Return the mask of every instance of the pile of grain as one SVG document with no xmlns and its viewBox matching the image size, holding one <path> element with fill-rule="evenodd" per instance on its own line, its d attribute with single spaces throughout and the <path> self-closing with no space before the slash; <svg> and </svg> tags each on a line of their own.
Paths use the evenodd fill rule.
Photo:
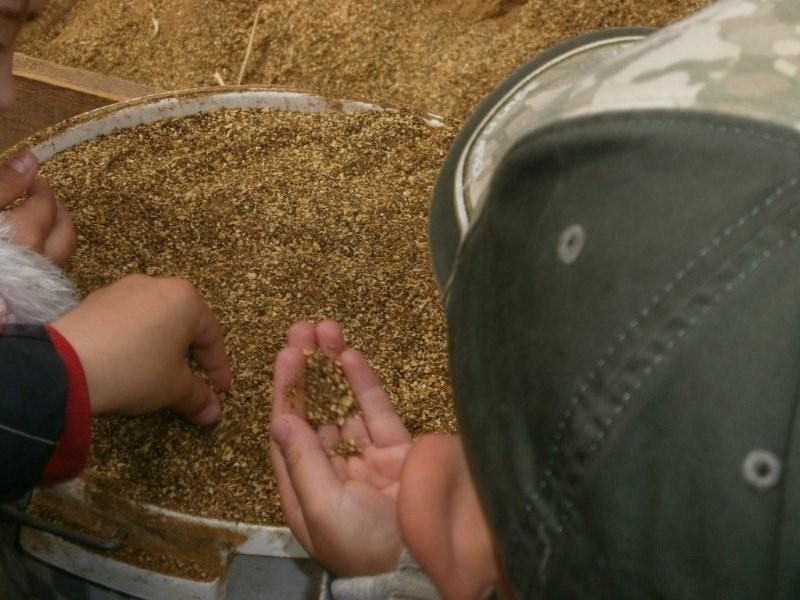
<svg viewBox="0 0 800 600">
<path fill-rule="evenodd" d="M 122 496 L 111 497 L 89 491 L 88 503 L 57 488 L 37 491 L 27 511 L 58 527 L 98 540 L 109 540 L 123 535 L 124 542 L 120 548 L 106 553 L 114 559 L 142 568 L 198 581 L 209 581 L 217 579 L 224 574 L 229 553 L 244 541 L 242 534 L 196 524 L 183 523 L 148 512 L 139 506 L 135 506 Z"/>
<path fill-rule="evenodd" d="M 215 84 L 215 71 L 228 83 L 236 83 L 256 8 L 263 6 L 245 82 L 285 85 L 326 90 L 334 96 L 379 98 L 416 106 L 435 113 L 464 117 L 506 75 L 541 51 L 571 37 L 598 29 L 623 26 L 660 27 L 709 4 L 710 0 L 391 0 L 240 0 L 224 2 L 217 0 L 50 0 L 43 19 L 22 35 L 20 51 L 57 62 L 111 74 L 169 90 Z"/>
<path fill-rule="evenodd" d="M 336 425 L 341 427 L 347 418 L 357 413 L 357 404 L 340 363 L 331 361 L 321 350 L 306 351 L 305 387 L 303 391 L 303 403 L 307 420 L 314 428 L 323 425 Z M 291 396 L 298 396 L 298 388 L 294 386 L 289 392 Z"/>
<path fill-rule="evenodd" d="M 307 420 L 311 426 L 317 428 L 324 425 L 334 425 L 341 427 L 349 417 L 358 417 L 360 413 L 358 406 L 340 362 L 330 360 L 322 350 L 305 351 L 306 361 L 304 388 L 302 392 L 298 386 L 292 385 L 288 391 L 290 400 L 295 403 L 302 402 Z M 334 449 L 328 451 L 329 455 L 336 455 L 347 457 L 356 455 L 360 452 L 357 442 L 352 439 L 342 438 Z"/>
<path fill-rule="evenodd" d="M 232 392 L 224 398 L 224 419 L 218 427 L 203 431 L 165 413 L 139 419 L 97 418 L 90 479 L 101 489 L 137 500 L 206 516 L 270 524 L 283 522 L 268 461 L 268 428 L 272 364 L 285 339 L 285 331 L 298 319 L 336 318 L 344 327 L 350 343 L 369 357 L 412 433 L 453 430 L 444 323 L 430 269 L 426 230 L 429 196 L 440 164 L 457 126 L 451 122 L 434 129 L 412 114 L 306 114 L 233 110 L 135 128 L 87 143 L 47 161 L 43 169 L 58 197 L 69 207 L 79 234 L 79 245 L 68 270 L 83 294 L 134 272 L 188 277 L 199 289 L 221 319 L 235 374 Z"/>
</svg>

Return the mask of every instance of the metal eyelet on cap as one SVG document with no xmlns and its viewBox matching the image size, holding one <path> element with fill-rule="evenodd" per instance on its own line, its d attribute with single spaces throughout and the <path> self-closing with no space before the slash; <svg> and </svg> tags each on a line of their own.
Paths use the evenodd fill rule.
<svg viewBox="0 0 800 600">
<path fill-rule="evenodd" d="M 585 244 L 586 235 L 582 225 L 576 224 L 568 227 L 562 232 L 558 240 L 557 251 L 558 258 L 565 264 L 571 264 L 578 258 Z"/>
<path fill-rule="evenodd" d="M 758 491 L 766 491 L 772 489 L 779 483 L 781 475 L 782 467 L 781 463 L 773 453 L 762 449 L 754 449 L 747 456 L 742 465 L 742 473 L 743 477 L 748 484 Z"/>
</svg>

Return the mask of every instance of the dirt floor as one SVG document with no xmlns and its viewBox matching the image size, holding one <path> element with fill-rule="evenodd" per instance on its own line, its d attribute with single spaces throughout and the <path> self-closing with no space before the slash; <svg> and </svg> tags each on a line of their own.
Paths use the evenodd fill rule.
<svg viewBox="0 0 800 600">
<path fill-rule="evenodd" d="M 483 96 L 516 67 L 546 48 L 578 34 L 609 27 L 661 27 L 709 4 L 707 0 L 157 0 L 49 0 L 44 17 L 23 33 L 19 51 L 66 65 L 94 70 L 166 89 L 237 83 L 257 9 L 259 17 L 243 82 L 273 84 L 318 89 L 342 96 L 365 97 L 412 105 L 439 114 L 465 117 Z"/>
</svg>

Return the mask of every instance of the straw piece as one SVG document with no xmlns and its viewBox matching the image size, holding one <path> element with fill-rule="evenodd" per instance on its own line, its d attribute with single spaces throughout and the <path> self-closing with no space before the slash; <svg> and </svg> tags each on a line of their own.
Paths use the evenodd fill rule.
<svg viewBox="0 0 800 600">
<path fill-rule="evenodd" d="M 264 6 L 263 4 L 257 7 L 255 11 L 254 18 L 245 54 L 239 73 L 237 80 L 237 86 L 242 84 L 251 55 L 259 20 L 261 12 Z"/>
<path fill-rule="evenodd" d="M 213 77 L 217 83 L 217 84 L 221 86 L 225 86 L 226 84 L 219 72 L 214 72 Z"/>
</svg>

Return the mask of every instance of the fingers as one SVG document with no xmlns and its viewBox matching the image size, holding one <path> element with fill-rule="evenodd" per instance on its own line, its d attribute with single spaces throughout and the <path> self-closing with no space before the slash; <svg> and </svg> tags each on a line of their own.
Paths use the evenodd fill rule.
<svg viewBox="0 0 800 600">
<path fill-rule="evenodd" d="M 312 350 L 316 348 L 316 337 L 314 325 L 311 323 L 303 321 L 294 324 L 289 330 L 287 334 L 288 347 L 298 348 L 302 350 Z"/>
<path fill-rule="evenodd" d="M 182 315 L 194 315 L 194 321 L 188 320 L 189 349 L 195 361 L 206 373 L 212 388 L 223 391 L 230 387 L 232 375 L 224 344 L 224 340 L 219 323 L 211 310 L 190 282 L 178 278 L 158 279 L 158 284 Z M 174 410 L 191 421 L 202 425 L 215 422 L 220 415 L 219 398 L 213 389 L 192 374 L 192 383 L 194 391 L 191 395 L 195 402 L 195 406 L 189 405 Z M 204 395 L 197 384 L 198 380 L 203 384 Z M 191 373 L 188 362 L 185 366 L 186 372 Z"/>
<path fill-rule="evenodd" d="M 202 380 L 194 375 L 187 364 L 184 372 L 182 385 L 183 393 L 177 395 L 175 404 L 169 407 L 173 411 L 188 421 L 201 426 L 208 426 L 218 421 L 221 413 L 221 408 L 219 398 L 215 392 Z"/>
<path fill-rule="evenodd" d="M 272 422 L 281 414 L 291 414 L 305 420 L 302 391 L 305 381 L 305 356 L 301 347 L 289 346 L 280 352 L 275 363 L 273 382 Z M 322 445 L 326 452 L 333 451 L 339 443 L 339 430 L 335 425 L 322 425 L 318 432 Z M 295 332 L 294 336 L 290 335 L 294 342 L 299 344 L 308 342 L 307 332 L 303 326 L 296 329 L 292 328 Z M 313 336 L 313 325 L 310 332 Z"/>
<path fill-rule="evenodd" d="M 35 177 L 26 191 L 28 196 L 21 205 L 6 214 L 5 220 L 13 226 L 13 234 L 12 241 L 16 244 L 27 247 L 50 258 L 55 264 L 63 266 L 75 247 L 76 237 L 71 218 L 63 204 L 54 199 L 51 188 L 43 177 Z"/>
<path fill-rule="evenodd" d="M 200 311 L 196 323 L 193 340 L 191 344 L 191 353 L 198 364 L 207 374 L 212 385 L 215 389 L 225 391 L 231 386 L 231 371 L 224 345 L 224 340 L 218 320 L 204 301 L 198 295 L 197 300 L 200 304 Z"/>
<path fill-rule="evenodd" d="M 324 320 L 315 327 L 315 338 L 318 345 L 331 361 L 337 361 L 341 353 L 345 348 L 345 341 L 343 333 L 340 326 L 335 322 L 331 320 Z M 342 438 L 339 427 L 335 425 L 324 425 L 318 428 L 319 436 L 326 451 L 330 452 L 334 451 L 339 444 Z M 343 468 L 342 461 L 338 461 L 334 460 L 334 466 L 338 465 Z"/>
<path fill-rule="evenodd" d="M 290 346 L 282 350 L 276 359 L 273 378 L 272 421 L 282 414 L 291 414 L 300 418 L 305 418 L 302 397 L 302 390 L 304 386 L 305 358 L 302 348 Z M 293 386 L 296 391 L 295 395 L 288 393 Z"/>
<path fill-rule="evenodd" d="M 315 327 L 309 322 L 298 322 L 288 331 L 288 345 L 296 349 L 312 349 L 318 344 L 332 360 L 339 359 L 364 414 L 364 419 L 348 419 L 341 431 L 333 426 L 319 427 L 319 436 L 322 447 L 327 451 L 335 449 L 341 439 L 354 439 L 361 449 L 374 442 L 379 447 L 410 442 L 410 437 L 386 395 L 377 376 L 360 353 L 346 347 L 344 336 L 340 326 L 333 321 L 325 320 Z M 299 369 L 300 356 L 291 354 L 292 358 L 284 357 L 288 365 L 292 365 L 292 379 L 285 379 L 285 372 L 276 365 L 276 375 L 282 371 L 282 388 L 276 390 L 276 404 L 285 403 L 285 388 L 287 384 L 297 385 L 303 381 L 304 366 Z M 281 398 L 277 396 L 277 391 L 281 391 Z M 294 406 L 294 414 L 300 414 Z"/>
<path fill-rule="evenodd" d="M 12 241 L 16 244 L 27 247 L 39 253 L 43 253 L 46 241 L 55 224 L 58 210 L 49 186 L 43 178 L 37 177 L 32 183 L 28 191 L 28 197 L 20 206 L 10 211 L 5 220 L 14 226 Z"/>
<path fill-rule="evenodd" d="M 348 466 L 348 459 L 342 456 L 335 455 L 330 457 L 330 462 L 333 469 L 340 481 L 344 483 L 351 479 Z"/>
<path fill-rule="evenodd" d="M 366 449 L 363 455 L 364 461 L 369 465 L 372 470 L 388 480 L 393 481 L 397 481 L 400 479 L 405 458 L 411 446 L 407 444 L 393 446 L 379 449 L 373 448 Z"/>
<path fill-rule="evenodd" d="M 379 447 L 401 444 L 410 442 L 410 437 L 401 420 L 395 411 L 378 378 L 363 356 L 358 352 L 352 349 L 347 349 L 342 353 L 340 358 L 343 369 L 361 409 L 365 426 L 374 444 Z"/>
<path fill-rule="evenodd" d="M 335 322 L 330 320 L 326 320 L 321 322 L 316 326 L 315 331 L 317 344 L 323 350 L 330 360 L 337 360 L 346 347 L 343 333 L 340 326 Z"/>
<path fill-rule="evenodd" d="M 301 321 L 293 325 L 289 330 L 287 335 L 289 348 L 296 351 L 314 349 L 319 345 L 326 353 L 331 360 L 336 360 L 339 354 L 344 348 L 344 338 L 338 325 L 331 321 L 324 321 L 315 327 L 312 323 Z M 298 359 L 296 354 L 290 353 L 279 366 L 276 360 L 276 381 L 278 371 L 285 373 L 284 364 L 291 368 L 292 377 L 285 380 L 281 385 L 280 391 L 285 398 L 276 400 L 280 402 L 286 400 L 286 387 L 293 386 L 299 389 L 304 383 L 305 366 L 298 368 Z M 318 433 L 322 446 L 326 452 L 332 452 L 340 443 L 339 428 L 334 425 L 323 425 L 318 428 Z M 303 416 L 296 411 L 297 407 L 292 407 L 294 415 Z"/>
<path fill-rule="evenodd" d="M 280 502 L 286 518 L 287 524 L 296 538 L 309 555 L 314 556 L 314 549 L 301 507 L 293 488 L 280 448 L 275 441 L 270 440 L 270 455 L 273 472 L 278 488 Z"/>
<path fill-rule="evenodd" d="M 335 451 L 341 440 L 338 426 L 333 424 L 329 424 L 325 425 L 321 425 L 317 428 L 317 432 L 324 450 L 328 453 Z"/>
<path fill-rule="evenodd" d="M 47 256 L 56 264 L 63 267 L 71 255 L 75 248 L 76 242 L 76 234 L 71 217 L 65 207 L 60 201 L 56 200 L 55 203 L 57 211 L 55 221 L 52 229 L 44 245 L 44 254 Z"/>
<path fill-rule="evenodd" d="M 304 382 L 305 360 L 303 349 L 314 344 L 314 328 L 311 323 L 296 323 L 288 332 L 288 346 L 281 351 L 276 358 L 273 377 L 272 423 L 285 414 L 293 415 L 301 419 L 305 419 L 302 398 L 302 390 Z M 271 463 L 277 484 L 281 503 L 288 525 L 299 542 L 310 555 L 314 555 L 312 544 L 299 501 L 295 492 L 279 446 L 273 439 L 270 444 Z M 294 394 L 289 395 L 289 389 L 292 385 L 298 391 Z"/>
<path fill-rule="evenodd" d="M 0 210 L 4 209 L 27 191 L 33 182 L 38 170 L 38 161 L 32 153 L 28 152 L 21 152 L 10 159 L 4 165 L 0 166 Z"/>
<path fill-rule="evenodd" d="M 362 418 L 354 415 L 347 418 L 341 429 L 341 438 L 347 440 L 354 440 L 360 450 L 362 450 L 373 443 L 367 431 Z"/>
<path fill-rule="evenodd" d="M 365 483 L 374 488 L 382 491 L 390 487 L 394 483 L 398 482 L 398 478 L 393 479 L 386 476 L 371 465 L 369 461 L 364 458 L 358 457 L 352 457 L 348 460 L 347 467 L 347 474 L 349 479 Z"/>
<path fill-rule="evenodd" d="M 325 525 L 325 521 L 331 514 L 330 507 L 336 505 L 338 495 L 343 491 L 342 484 L 332 466 L 318 436 L 305 421 L 293 415 L 285 414 L 278 417 L 273 423 L 271 432 L 272 438 L 278 445 L 292 488 L 296 495 L 307 525 L 311 530 Z"/>
</svg>

